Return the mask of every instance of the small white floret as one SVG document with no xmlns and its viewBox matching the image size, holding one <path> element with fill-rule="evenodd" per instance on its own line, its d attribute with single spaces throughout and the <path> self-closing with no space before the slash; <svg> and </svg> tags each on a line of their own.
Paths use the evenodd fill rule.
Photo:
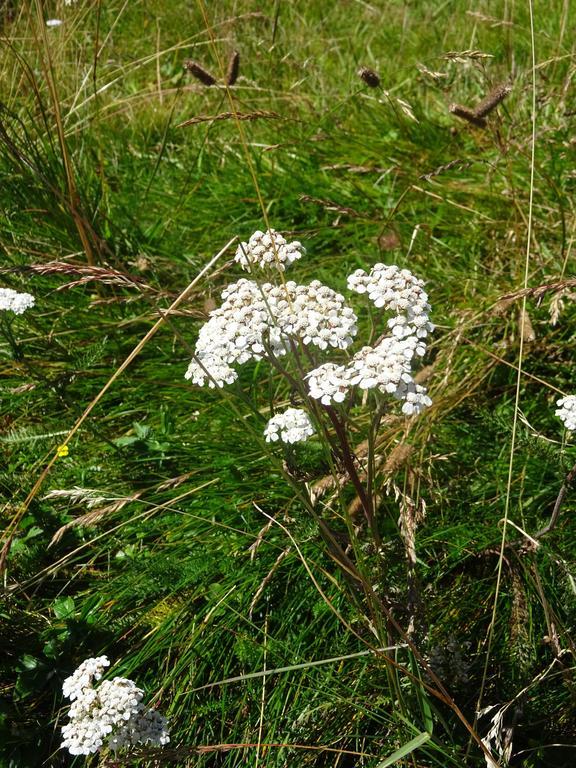
<svg viewBox="0 0 576 768">
<path fill-rule="evenodd" d="M 306 412 L 300 409 L 293 408 L 289 408 L 284 412 L 276 415 L 270 419 L 264 432 L 267 442 L 274 442 L 279 440 L 285 443 L 293 443 L 305 441 L 309 437 L 314 434 L 315 430 Z"/>
<path fill-rule="evenodd" d="M 557 402 L 557 406 L 559 406 L 555 413 L 563 423 L 566 429 L 570 431 L 576 431 L 576 396 L 572 395 L 561 398 Z"/>
<path fill-rule="evenodd" d="M 0 311 L 11 311 L 15 314 L 19 315 L 24 313 L 28 309 L 34 306 L 35 302 L 35 298 L 31 294 L 25 293 L 20 293 L 14 290 L 7 288 L 0 288 Z"/>
</svg>

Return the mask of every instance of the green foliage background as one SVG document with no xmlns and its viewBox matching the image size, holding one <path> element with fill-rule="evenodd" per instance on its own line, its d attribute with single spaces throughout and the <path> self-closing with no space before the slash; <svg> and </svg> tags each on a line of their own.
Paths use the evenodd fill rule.
<svg viewBox="0 0 576 768">
<path fill-rule="evenodd" d="M 428 1 L 225 3 L 79 0 L 75 2 L 0 3 L 0 285 L 35 294 L 36 308 L 4 325 L 0 355 L 0 488 L 3 526 L 8 527 L 53 454 L 82 413 L 167 307 L 229 239 L 264 227 L 259 193 L 272 226 L 303 241 L 310 255 L 294 270 L 300 283 L 316 277 L 343 291 L 347 273 L 380 261 L 399 264 L 426 280 L 437 328 L 427 361 L 433 408 L 416 421 L 395 421 L 384 435 L 385 449 L 410 448 L 386 479 L 425 504 L 428 512 L 417 533 L 419 577 L 428 625 L 421 645 L 470 721 L 486 670 L 484 705 L 503 703 L 528 689 L 513 708 L 515 766 L 569 766 L 574 760 L 574 500 L 569 492 L 558 525 L 535 548 L 528 537 L 545 525 L 574 455 L 553 412 L 558 395 L 572 393 L 575 377 L 574 278 L 574 8 L 559 0 L 534 2 L 536 122 L 532 241 L 529 249 L 528 286 L 562 285 L 567 296 L 550 289 L 527 301 L 528 320 L 519 315 L 522 300 L 498 301 L 522 288 L 526 260 L 531 158 L 532 52 L 528 3 Z M 433 735 L 397 763 L 415 766 L 485 765 L 483 758 L 451 711 L 372 654 L 310 667 L 310 662 L 357 653 L 373 638 L 325 546 L 285 479 L 280 451 L 266 451 L 261 434 L 272 404 L 288 397 L 263 364 L 242 369 L 238 391 L 199 391 L 183 379 L 199 327 L 223 287 L 239 275 L 228 253 L 115 382 L 55 464 L 20 522 L 7 565 L 0 619 L 0 764 L 17 768 L 84 764 L 58 751 L 65 711 L 60 684 L 84 658 L 105 653 L 171 718 L 171 749 L 108 761 L 107 765 L 253 766 L 375 766 L 421 733 Z M 397 533 L 398 508 L 392 490 L 379 510 L 385 548 L 386 590 L 403 600 L 406 592 L 404 554 Z M 448 109 L 454 102 L 472 107 L 502 82 L 513 88 L 482 130 L 459 120 Z M 195 59 L 222 80 L 232 51 L 241 52 L 240 77 L 232 89 L 205 86 L 182 69 L 186 58 Z M 522 321 L 525 329 L 519 402 L 521 411 L 510 484 L 508 546 L 499 558 L 509 470 Z M 503 573 L 490 656 L 486 652 L 499 561 Z M 292 671 L 203 688 L 226 678 L 296 665 Z M 357 75 L 361 65 L 378 71 L 382 87 L 372 90 Z M 325 471 L 318 455 L 298 459 L 317 478 Z M 70 271 L 73 265 L 92 268 L 92 280 Z M 349 623 L 344 627 L 316 588 Z M 62 18 L 62 26 L 47 29 L 46 18 Z M 231 107 L 249 118 L 235 122 Z"/>
</svg>

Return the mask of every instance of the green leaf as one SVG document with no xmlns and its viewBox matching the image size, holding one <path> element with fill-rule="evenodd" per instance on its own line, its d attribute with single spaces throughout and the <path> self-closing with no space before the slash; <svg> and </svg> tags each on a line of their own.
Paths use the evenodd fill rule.
<svg viewBox="0 0 576 768">
<path fill-rule="evenodd" d="M 140 442 L 142 438 L 131 435 L 127 435 L 113 440 L 114 444 L 119 447 L 128 447 Z"/>
<path fill-rule="evenodd" d="M 431 734 L 427 731 L 423 731 L 397 750 L 384 760 L 377 764 L 376 768 L 387 768 L 392 765 L 424 744 L 431 738 Z"/>
<path fill-rule="evenodd" d="M 28 529 L 24 538 L 27 541 L 35 537 L 44 533 L 44 529 L 43 529 L 38 526 L 33 526 Z"/>
<path fill-rule="evenodd" d="M 20 662 L 23 668 L 29 670 L 33 670 L 37 668 L 39 664 L 39 660 L 35 657 L 29 654 L 25 654 L 20 658 Z"/>
<path fill-rule="evenodd" d="M 74 600 L 70 597 L 60 597 L 55 600 L 52 606 L 56 618 L 63 619 L 73 616 L 75 612 L 75 607 Z"/>
<path fill-rule="evenodd" d="M 134 422 L 133 425 L 134 430 L 137 437 L 142 440 L 147 438 L 151 431 L 150 427 L 139 422 Z"/>
</svg>

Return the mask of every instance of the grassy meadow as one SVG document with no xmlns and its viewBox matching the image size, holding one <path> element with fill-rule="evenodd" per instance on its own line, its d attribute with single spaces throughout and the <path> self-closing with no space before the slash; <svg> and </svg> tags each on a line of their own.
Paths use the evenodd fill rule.
<svg viewBox="0 0 576 768">
<path fill-rule="evenodd" d="M 576 752 L 576 492 L 569 474 L 576 461 L 574 441 L 554 413 L 558 397 L 576 393 L 575 8 L 568 0 L 379 0 L 228 2 L 145 0 L 4 0 L 0 6 L 0 287 L 33 294 L 37 303 L 22 316 L 0 311 L 0 480 L 3 598 L 0 607 L 0 767 L 40 766 L 352 767 L 573 766 Z M 289 275 L 302 284 L 317 278 L 348 297 L 346 275 L 381 262 L 406 268 L 425 281 L 435 327 L 418 380 L 425 383 L 434 404 L 416 418 L 386 411 L 373 431 L 358 401 L 346 426 L 354 461 L 370 457 L 369 487 L 376 510 L 376 539 L 357 512 L 357 493 L 320 438 L 293 449 L 264 441 L 263 430 L 273 410 L 293 403 L 296 394 L 265 361 L 242 365 L 237 382 L 221 389 L 200 388 L 184 378 L 200 328 L 225 287 L 243 275 L 233 258 L 238 242 L 270 226 L 308 249 Z M 170 721 L 170 745 L 75 758 L 59 748 L 67 707 L 61 684 L 84 659 L 104 654 Z M 376 338 L 376 316 L 359 310 L 359 338 Z M 217 81 L 210 86 L 184 66 L 191 59 Z M 225 85 L 233 52 L 239 52 L 238 78 Z M 212 267 L 204 267 L 236 237 Z"/>
</svg>

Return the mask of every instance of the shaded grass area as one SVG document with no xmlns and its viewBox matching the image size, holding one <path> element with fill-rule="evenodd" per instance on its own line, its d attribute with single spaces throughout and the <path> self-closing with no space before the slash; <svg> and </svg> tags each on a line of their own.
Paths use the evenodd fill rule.
<svg viewBox="0 0 576 768">
<path fill-rule="evenodd" d="M 278 3 L 265 13 L 248 4 L 83 3 L 49 8 L 65 18 L 62 27 L 45 30 L 36 3 L 3 8 L 0 190 L 2 285 L 35 293 L 38 308 L 11 323 L 1 357 L 2 520 L 7 526 L 58 444 L 150 327 L 205 263 L 234 235 L 244 239 L 263 224 L 259 193 L 272 226 L 298 236 L 310 251 L 295 280 L 322 279 L 342 291 L 349 272 L 381 260 L 407 267 L 426 280 L 438 327 L 430 352 L 432 409 L 413 424 L 394 423 L 382 437 L 385 450 L 408 446 L 412 452 L 383 478 L 428 506 L 417 540 L 422 596 L 427 608 L 420 645 L 471 721 L 481 685 L 496 579 L 508 469 L 520 337 L 519 301 L 496 305 L 499 298 L 523 287 L 530 163 L 531 49 L 527 6 L 503 19 L 500 3 L 434 3 L 340 4 Z M 58 749 L 63 718 L 61 682 L 83 658 L 105 652 L 120 663 L 114 673 L 134 677 L 172 719 L 172 744 L 159 763 L 214 766 L 261 765 L 373 766 L 422 732 L 434 733 L 406 765 L 463 765 L 468 736 L 450 711 L 374 655 L 196 690 L 217 680 L 359 652 L 373 641 L 362 604 L 340 577 L 314 522 L 307 518 L 283 474 L 283 455 L 265 455 L 261 434 L 272 403 L 289 396 L 261 365 L 243 370 L 238 392 L 197 391 L 182 379 L 200 322 L 237 269 L 220 267 L 200 284 L 111 389 L 53 469 L 20 524 L 7 570 L 2 672 L 2 760 L 13 766 L 72 764 Z M 516 765 L 571 765 L 574 750 L 545 745 L 574 743 L 572 666 L 574 537 L 568 499 L 558 527 L 535 550 L 516 528 L 509 532 L 483 703 L 503 703 L 537 680 L 514 708 Z M 531 287 L 571 277 L 573 233 L 573 16 L 567 3 L 537 3 L 535 7 L 537 116 Z M 534 340 L 524 347 L 520 426 L 511 486 L 510 518 L 531 535 L 546 523 L 562 480 L 575 460 L 552 414 L 557 391 L 570 393 L 574 375 L 574 307 L 566 297 L 555 325 L 550 317 L 558 291 L 527 303 Z M 381 503 L 380 518 L 386 546 L 376 568 L 402 622 L 407 591 L 405 556 L 397 531 L 398 508 L 392 492 Z M 472 107 L 503 81 L 513 88 L 484 131 L 457 120 L 447 109 L 452 102 Z M 241 51 L 240 79 L 231 91 L 204 86 L 182 70 L 191 57 L 222 79 L 232 50 Z M 296 468 L 316 479 L 327 473 L 323 455 L 298 455 Z M 371 91 L 356 75 L 360 64 L 377 69 L 383 86 Z M 69 270 L 71 265 L 92 266 L 94 279 L 78 284 Z M 421 674 L 407 649 L 398 649 L 395 659 Z M 326 508 L 326 518 L 345 533 L 338 511 Z M 54 260 L 66 264 L 47 276 L 38 271 Z M 234 110 L 253 118 L 239 123 L 225 115 Z M 127 761 L 137 766 L 155 758 L 147 753 Z M 559 663 L 543 680 L 537 679 L 556 657 Z M 485 764 L 475 747 L 469 763 Z"/>
</svg>

